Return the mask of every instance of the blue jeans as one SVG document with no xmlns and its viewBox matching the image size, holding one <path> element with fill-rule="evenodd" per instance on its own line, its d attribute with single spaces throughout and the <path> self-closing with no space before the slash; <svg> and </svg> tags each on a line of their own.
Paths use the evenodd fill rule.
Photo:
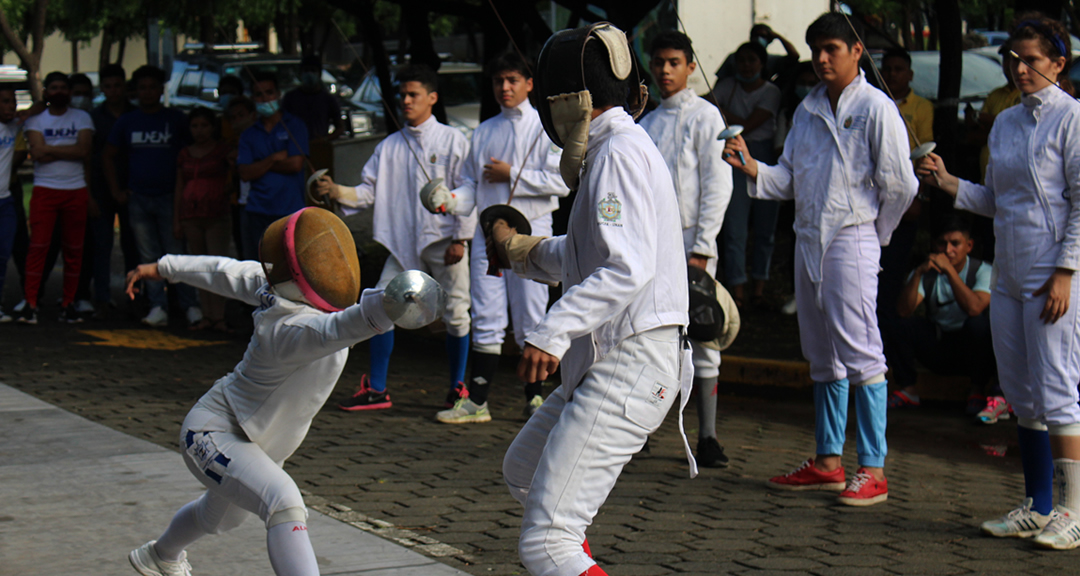
<svg viewBox="0 0 1080 576">
<path fill-rule="evenodd" d="M 10 259 L 14 244 L 17 220 L 16 214 L 15 201 L 11 195 L 5 198 L 0 198 L 0 296 L 2 296 L 8 260 Z"/>
<path fill-rule="evenodd" d="M 776 201 L 752 199 L 748 196 L 747 176 L 738 170 L 733 170 L 733 193 L 724 218 L 722 232 L 724 285 L 731 287 L 747 283 L 746 263 L 747 239 L 751 222 L 753 230 L 753 246 L 750 275 L 756 280 L 768 280 L 769 268 L 774 245 L 774 239 L 780 202 Z M 750 155 L 756 160 L 770 164 L 774 162 L 773 140 L 747 142 Z"/>
<path fill-rule="evenodd" d="M 184 254 L 182 243 L 173 236 L 173 218 L 174 198 L 172 193 L 159 196 L 149 196 L 132 194 L 129 203 L 129 215 L 142 263 L 153 263 L 166 254 Z M 164 281 L 146 281 L 145 285 L 148 299 L 152 306 L 168 309 Z M 195 289 L 183 284 L 175 284 L 179 304 L 183 310 L 199 306 Z"/>
<path fill-rule="evenodd" d="M 242 259 L 247 260 L 259 261 L 259 246 L 263 235 L 270 224 L 286 215 L 275 216 L 252 212 L 245 210 L 241 214 L 241 222 L 243 246 L 242 249 Z"/>
</svg>

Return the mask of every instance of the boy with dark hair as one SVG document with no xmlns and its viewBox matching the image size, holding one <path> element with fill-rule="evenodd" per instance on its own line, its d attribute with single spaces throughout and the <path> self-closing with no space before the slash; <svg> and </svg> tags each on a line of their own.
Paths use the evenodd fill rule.
<svg viewBox="0 0 1080 576">
<path fill-rule="evenodd" d="M 552 214 L 559 206 L 558 198 L 570 193 L 559 173 L 559 150 L 544 133 L 538 114 L 529 101 L 534 82 L 529 67 L 516 53 L 508 52 L 499 56 L 487 67 L 495 98 L 501 106 L 501 113 L 481 123 L 473 134 L 469 153 L 462 169 L 461 186 L 451 192 L 456 196 L 472 198 L 474 202 L 464 202 L 452 212 L 464 216 L 475 210 L 479 213 L 493 205 L 509 203 L 529 220 L 534 234 L 549 236 L 552 232 Z M 485 245 L 475 241 L 471 246 L 470 293 L 472 304 L 472 374 L 467 386 L 463 382 L 453 386 L 447 397 L 447 409 L 436 414 L 439 421 L 452 424 L 488 422 L 491 418 L 487 403 L 488 393 L 496 373 L 508 323 L 512 319 L 515 340 L 520 349 L 547 309 L 548 287 L 507 271 L 500 277 L 488 275 L 489 263 Z M 523 382 L 526 402 L 524 413 L 527 418 L 542 405 L 542 381 Z M 466 340 L 456 353 L 464 355 L 469 346 Z M 483 237 L 478 228 L 473 237 Z"/>
<path fill-rule="evenodd" d="M 672 176 L 679 203 L 683 242 L 688 265 L 703 269 L 715 278 L 718 259 L 717 241 L 732 194 L 732 171 L 722 158 L 723 143 L 716 138 L 726 125 L 718 109 L 688 88 L 688 80 L 696 69 L 690 38 L 677 31 L 664 31 L 652 42 L 650 68 L 662 96 L 660 106 L 648 114 L 640 123 L 657 146 Z M 698 341 L 692 340 L 695 385 L 699 422 L 697 457 L 699 464 L 706 467 L 727 467 L 728 459 L 718 442 L 716 433 L 717 389 L 721 352 L 704 346 Z"/>
<path fill-rule="evenodd" d="M 469 262 L 466 246 L 476 227 L 475 216 L 468 215 L 450 218 L 429 213 L 421 207 L 418 190 L 433 179 L 442 178 L 450 188 L 461 184 L 460 174 L 468 152 L 468 142 L 461 132 L 437 121 L 431 112 L 439 94 L 433 90 L 438 78 L 431 69 L 423 66 L 410 66 L 399 73 L 399 100 L 406 126 L 381 141 L 362 170 L 361 183 L 354 187 L 335 184 L 328 175 L 320 180 L 317 193 L 337 200 L 348 215 L 373 206 L 374 239 L 390 252 L 377 285 L 381 289 L 402 270 L 417 269 L 430 273 L 446 291 L 448 300 L 443 320 L 446 325 L 451 386 L 464 380 L 470 327 Z M 393 404 L 386 390 L 388 369 L 394 342 L 394 332 L 390 331 L 371 339 L 371 375 L 362 377 L 358 392 L 338 406 L 347 412 L 390 408 Z"/>
<path fill-rule="evenodd" d="M 88 112 L 92 109 L 93 91 L 93 84 L 90 78 L 85 74 L 79 73 L 75 73 L 69 76 L 69 81 L 71 88 L 71 106 Z"/>
<path fill-rule="evenodd" d="M 909 86 L 914 77 L 910 55 L 905 49 L 895 48 L 887 51 L 882 58 L 881 73 L 884 81 L 896 102 L 909 128 L 909 143 L 912 149 L 916 146 L 916 140 L 921 143 L 933 141 L 933 104 L 915 93 Z"/>
<path fill-rule="evenodd" d="M 806 42 L 811 46 L 815 71 L 822 81 L 798 106 L 780 161 L 775 167 L 757 163 L 740 136 L 726 142 L 726 161 L 751 178 L 750 196 L 763 199 L 796 200 L 796 295 L 801 341 L 814 383 L 817 455 L 792 472 L 769 480 L 769 487 L 790 490 L 843 490 L 837 500 L 845 505 L 866 506 L 886 500 L 888 492 L 884 471 L 887 388 L 885 359 L 875 311 L 880 252 L 919 189 L 911 164 L 904 125 L 892 100 L 867 82 L 858 65 L 865 50 L 844 14 L 830 13 L 820 17 L 807 29 Z M 847 417 L 848 391 L 855 387 L 859 469 L 847 484 L 841 461 Z"/>
<path fill-rule="evenodd" d="M 890 408 L 920 405 L 915 391 L 916 375 L 914 364 L 916 359 L 933 372 L 945 374 L 964 374 L 971 378 L 971 394 L 985 397 L 986 407 L 977 417 L 982 423 L 990 424 L 1009 417 L 1008 406 L 999 390 L 986 391 L 995 367 L 988 311 L 991 298 L 991 265 L 969 256 L 973 246 L 969 221 L 961 215 L 953 215 L 938 231 L 934 240 L 933 251 L 924 263 L 911 272 L 896 304 L 901 321 L 888 329 L 889 357 L 897 387 L 888 400 Z M 926 316 L 913 316 L 917 307 L 925 302 Z"/>
<path fill-rule="evenodd" d="M 141 66 L 132 75 L 139 104 L 139 108 L 121 116 L 111 130 L 103 156 L 104 176 L 117 203 L 129 205 L 129 214 L 143 264 L 155 262 L 165 254 L 182 254 L 183 246 L 173 233 L 177 159 L 179 152 L 189 141 L 186 116 L 182 112 L 162 105 L 165 72 L 153 66 Z M 152 307 L 141 323 L 161 328 L 168 323 L 168 302 L 163 281 L 147 281 L 146 293 Z M 203 319 L 196 292 L 187 285 L 173 285 L 189 326 Z M 124 153 L 128 161 L 127 181 L 121 180 L 116 159 Z"/>
</svg>

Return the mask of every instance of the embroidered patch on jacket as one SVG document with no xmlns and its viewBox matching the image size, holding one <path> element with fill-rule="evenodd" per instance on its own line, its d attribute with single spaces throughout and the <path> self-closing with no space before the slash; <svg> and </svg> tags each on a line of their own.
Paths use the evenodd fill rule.
<svg viewBox="0 0 1080 576">
<path fill-rule="evenodd" d="M 654 406 L 658 406 L 663 403 L 668 392 L 668 387 L 658 382 L 653 384 L 652 391 L 647 399 L 650 404 Z"/>
<path fill-rule="evenodd" d="M 434 164 L 437 163 L 438 158 L 436 154 L 432 154 L 430 158 L 430 163 Z"/>
<path fill-rule="evenodd" d="M 598 204 L 598 223 L 605 225 L 622 226 L 621 221 L 621 201 L 616 197 L 614 193 L 609 193 L 605 199 L 601 200 Z"/>
<path fill-rule="evenodd" d="M 860 115 L 856 116 L 847 116 L 843 122 L 842 125 L 844 129 L 851 130 L 863 129 L 866 125 L 867 119 L 866 115 Z"/>
</svg>

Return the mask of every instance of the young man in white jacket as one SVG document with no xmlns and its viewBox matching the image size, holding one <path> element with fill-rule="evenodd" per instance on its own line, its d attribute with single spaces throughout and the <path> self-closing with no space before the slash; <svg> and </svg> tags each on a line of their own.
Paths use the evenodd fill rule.
<svg viewBox="0 0 1080 576">
<path fill-rule="evenodd" d="M 545 134 L 538 115 L 528 99 L 533 87 L 532 73 L 527 63 L 514 53 L 505 53 L 488 65 L 495 97 L 501 107 L 501 113 L 481 123 L 473 134 L 469 154 L 461 172 L 461 185 L 453 194 L 474 199 L 477 213 L 495 204 L 510 204 L 528 218 L 534 235 L 552 234 L 552 213 L 559 207 L 558 198 L 570 193 L 559 173 L 560 151 Z M 471 250 L 472 371 L 468 384 L 446 398 L 451 408 L 438 413 L 438 421 L 454 424 L 488 422 L 491 418 L 487 403 L 490 386 L 494 379 L 509 320 L 513 324 L 514 336 L 519 349 L 545 313 L 549 298 L 547 285 L 522 278 L 511 271 L 504 271 L 502 278 L 487 274 L 489 263 L 483 243 L 473 243 Z M 526 401 L 525 415 L 530 416 L 542 402 L 542 381 L 523 383 Z M 483 237 L 478 228 L 473 237 Z"/>
<path fill-rule="evenodd" d="M 566 61 L 583 62 L 582 74 L 560 69 L 560 59 L 542 54 L 537 76 L 544 80 L 587 78 L 589 92 L 562 95 L 592 101 L 591 108 L 581 109 L 571 133 L 587 128 L 587 151 L 580 140 L 565 141 L 564 162 L 573 148 L 585 153 L 585 170 L 562 171 L 580 182 L 565 237 L 515 236 L 503 220 L 496 221 L 492 237 L 494 244 L 522 241 L 535 244 L 511 260 L 514 270 L 525 277 L 562 283 L 564 293 L 527 338 L 518 372 L 523 381 L 541 381 L 561 365 L 561 383 L 519 433 L 505 456 L 503 474 L 513 496 L 524 505 L 519 554 L 530 574 L 550 576 L 604 575 L 589 555 L 584 533 L 613 487 L 624 465 L 642 448 L 649 434 L 658 428 L 680 392 L 685 397 L 692 381 L 692 363 L 682 331 L 689 321 L 686 260 L 670 256 L 683 252 L 678 203 L 667 166 L 652 141 L 621 105 L 627 98 L 630 55 L 623 32 L 606 23 L 558 34 L 571 40 L 562 44 L 556 35 L 544 49 L 569 45 Z M 587 31 L 592 38 L 583 46 L 573 38 Z M 597 29 L 608 35 L 604 42 L 596 41 Z M 620 81 L 613 71 L 613 66 L 627 73 Z M 608 57 L 608 50 L 618 51 L 622 59 Z M 545 69 L 545 61 L 555 63 L 552 69 Z"/>
<path fill-rule="evenodd" d="M 422 207 L 417 191 L 432 179 L 441 178 L 450 186 L 457 186 L 468 150 L 468 141 L 460 131 L 438 122 L 431 111 L 438 98 L 436 73 L 425 66 L 412 66 L 399 72 L 401 106 L 407 125 L 381 142 L 363 168 L 360 184 L 354 187 L 335 184 L 327 175 L 318 182 L 318 193 L 338 200 L 345 214 L 352 214 L 373 206 L 374 240 L 384 246 L 390 253 L 376 287 L 381 289 L 400 272 L 411 269 L 422 270 L 432 275 L 448 294 L 448 301 L 443 320 L 447 329 L 446 347 L 450 370 L 449 390 L 463 380 L 468 356 L 470 323 L 469 260 L 466 248 L 476 226 L 475 216 L 449 217 L 432 214 Z M 355 411 L 390 408 L 392 404 L 386 389 L 388 368 L 394 340 L 392 331 L 371 338 L 371 382 L 363 379 L 355 396 L 339 406 L 344 410 Z"/>
<path fill-rule="evenodd" d="M 725 159 L 755 182 L 749 193 L 757 199 L 796 200 L 796 294 L 802 347 L 814 382 L 817 454 L 791 473 L 769 479 L 769 487 L 792 490 L 841 490 L 839 502 L 862 507 L 886 500 L 888 491 L 884 472 L 887 389 L 885 380 L 886 366 L 876 316 L 877 278 L 881 246 L 888 244 L 893 231 L 919 189 L 910 160 L 905 125 L 893 101 L 866 81 L 857 64 L 865 49 L 843 14 L 831 13 L 821 16 L 807 29 L 806 42 L 811 46 L 815 71 L 822 81 L 798 107 L 778 166 L 767 166 L 754 161 L 740 136 L 726 143 Z M 847 418 L 848 390 L 853 385 L 858 419 L 857 451 L 860 468 L 847 484 L 841 463 Z"/>
<path fill-rule="evenodd" d="M 688 78 L 696 70 L 690 38 L 677 31 L 667 31 L 658 35 L 652 43 L 650 68 L 663 98 L 660 105 L 640 122 L 659 149 L 672 176 L 679 203 L 684 247 L 689 265 L 704 269 L 714 278 L 717 270 L 717 240 L 732 193 L 732 168 L 724 162 L 722 156 L 724 144 L 716 138 L 726 126 L 718 108 L 688 89 Z M 716 432 L 717 388 L 721 352 L 702 346 L 701 342 L 691 340 L 694 365 L 694 388 L 696 392 L 699 423 L 697 459 L 699 465 L 707 467 L 727 467 L 728 459 L 718 441 Z"/>
</svg>

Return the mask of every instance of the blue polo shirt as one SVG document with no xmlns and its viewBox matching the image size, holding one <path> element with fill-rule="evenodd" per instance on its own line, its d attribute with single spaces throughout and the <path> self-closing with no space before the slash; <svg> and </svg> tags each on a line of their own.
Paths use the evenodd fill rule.
<svg viewBox="0 0 1080 576">
<path fill-rule="evenodd" d="M 139 109 L 123 114 L 113 126 L 108 137 L 108 143 L 117 147 L 126 153 L 128 164 L 128 179 L 127 186 L 133 193 L 145 196 L 164 196 L 175 192 L 177 160 L 180 150 L 190 143 L 187 118 L 184 113 L 172 108 L 163 108 L 155 113 L 148 114 Z"/>
<path fill-rule="evenodd" d="M 302 120 L 284 111 L 281 119 L 270 131 L 266 130 L 262 121 L 258 120 L 242 134 L 239 141 L 238 165 L 250 164 L 260 161 L 281 150 L 287 150 L 288 156 L 307 155 L 309 151 L 308 132 Z M 305 176 L 303 170 L 293 174 L 284 174 L 270 170 L 258 179 L 252 181 L 246 207 L 247 211 L 270 216 L 285 216 L 305 207 L 304 192 Z"/>
</svg>

